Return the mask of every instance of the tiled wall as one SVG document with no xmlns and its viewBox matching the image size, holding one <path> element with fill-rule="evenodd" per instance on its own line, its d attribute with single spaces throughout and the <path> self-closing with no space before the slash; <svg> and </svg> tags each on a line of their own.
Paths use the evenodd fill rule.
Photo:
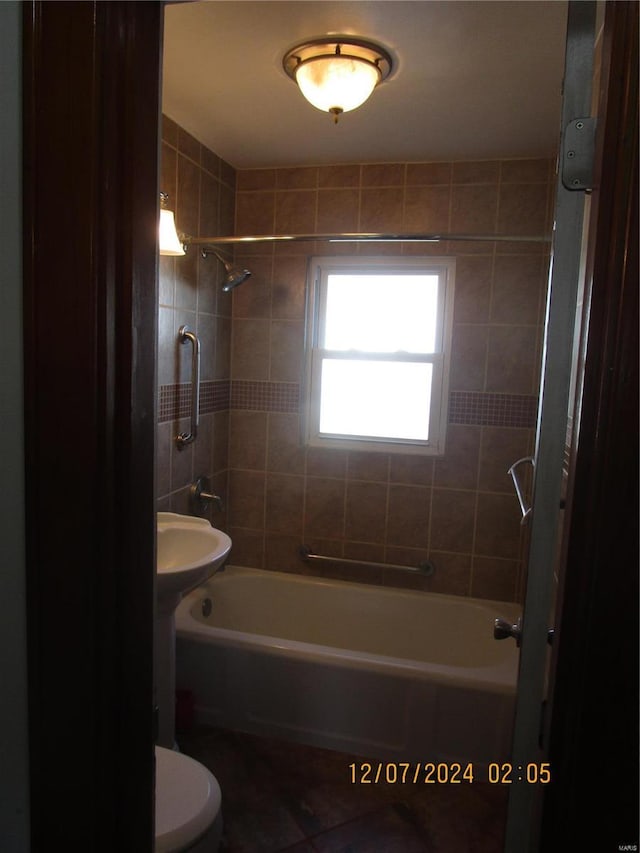
<svg viewBox="0 0 640 853">
<path fill-rule="evenodd" d="M 413 566 L 428 557 L 437 568 L 429 580 L 396 571 L 336 565 L 333 574 L 362 581 L 417 586 L 442 592 L 512 600 L 520 594 L 523 545 L 519 508 L 507 470 L 513 461 L 532 452 L 548 255 L 545 244 L 464 241 L 446 244 L 329 244 L 323 243 L 255 244 L 236 258 L 254 272 L 248 283 L 234 292 L 231 376 L 229 525 L 236 563 L 299 572 L 318 571 L 297 556 L 303 542 L 317 553 Z M 298 402 L 303 355 L 304 293 L 307 258 L 312 254 L 374 253 L 453 255 L 457 262 L 449 428 L 446 455 L 440 459 L 301 448 Z M 499 233 L 517 236 L 550 233 L 552 162 L 538 160 L 467 163 L 384 164 L 239 171 L 237 175 L 236 234 L 347 232 L 351 231 Z"/>
<path fill-rule="evenodd" d="M 160 291 L 158 506 L 187 512 L 188 485 L 197 474 L 212 475 L 214 488 L 225 498 L 226 512 L 209 516 L 232 535 L 234 564 L 306 573 L 319 571 L 298 557 L 302 543 L 319 553 L 378 562 L 413 565 L 430 558 L 436 573 L 428 579 L 391 569 L 324 567 L 318 572 L 365 582 L 412 586 L 456 594 L 511 600 L 521 595 L 523 540 L 519 509 L 507 469 L 513 461 L 532 452 L 549 247 L 515 240 L 509 243 L 460 241 L 447 244 L 255 244 L 236 254 L 236 261 L 252 270 L 252 277 L 230 295 L 221 293 L 219 264 L 192 254 L 177 260 L 162 258 Z M 307 258 L 314 254 L 376 254 L 399 253 L 455 256 L 457 262 L 449 424 L 446 456 L 439 458 L 309 449 L 300 446 L 299 394 L 303 355 L 304 297 Z M 432 231 L 522 235 L 550 233 L 552 163 L 546 160 L 458 163 L 359 165 L 238 171 L 234 192 L 234 171 L 170 121 L 164 121 L 162 189 L 173 196 L 179 228 L 190 233 L 232 234 L 235 201 L 235 234 L 316 233 L 339 231 Z M 177 345 L 177 328 L 184 322 L 196 325 L 203 344 L 202 425 L 197 443 L 183 452 L 177 451 L 171 437 L 189 423 L 176 415 L 188 411 L 187 381 L 190 351 Z"/>
<path fill-rule="evenodd" d="M 203 259 L 193 247 L 183 258 L 160 258 L 158 362 L 159 422 L 157 436 L 157 492 L 159 509 L 189 513 L 189 486 L 197 476 L 209 476 L 213 490 L 226 497 L 228 492 L 227 465 L 230 378 L 231 295 L 221 292 L 223 267 L 214 257 Z M 211 235 L 233 231 L 235 200 L 235 171 L 167 117 L 163 118 L 160 190 L 169 194 L 169 208 L 174 210 L 179 231 L 192 235 Z M 189 431 L 191 347 L 178 342 L 178 330 L 185 323 L 196 331 L 201 343 L 201 378 L 200 423 L 197 440 L 182 450 L 177 449 L 175 438 L 178 432 Z M 226 527 L 226 515 L 213 508 L 210 517 L 216 526 Z"/>
</svg>

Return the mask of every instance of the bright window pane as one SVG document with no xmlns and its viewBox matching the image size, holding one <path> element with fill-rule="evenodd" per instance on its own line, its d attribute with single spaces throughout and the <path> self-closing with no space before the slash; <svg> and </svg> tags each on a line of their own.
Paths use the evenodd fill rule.
<svg viewBox="0 0 640 853">
<path fill-rule="evenodd" d="M 419 440 L 428 440 L 432 374 L 432 363 L 362 361 L 343 359 L 323 359 L 321 374 L 320 433 Z"/>
<path fill-rule="evenodd" d="M 390 352 L 431 353 L 435 351 L 438 289 L 438 276 L 426 274 L 329 274 L 327 278 L 327 301 L 324 340 L 320 345 L 330 350 L 355 350 L 365 352 Z"/>
</svg>

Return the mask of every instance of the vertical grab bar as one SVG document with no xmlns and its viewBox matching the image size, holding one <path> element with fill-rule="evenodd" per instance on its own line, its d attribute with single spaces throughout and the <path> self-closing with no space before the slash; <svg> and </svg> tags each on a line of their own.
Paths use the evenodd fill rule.
<svg viewBox="0 0 640 853">
<path fill-rule="evenodd" d="M 529 462 L 534 468 L 535 465 L 534 457 L 530 456 L 526 457 L 523 457 L 512 464 L 508 471 L 512 478 L 522 513 L 521 525 L 524 525 L 532 511 L 532 506 L 527 507 L 525 502 L 524 497 L 516 471 L 517 467 L 524 463 Z"/>
<path fill-rule="evenodd" d="M 200 343 L 196 335 L 186 324 L 180 327 L 178 336 L 181 343 L 191 342 L 192 346 L 192 359 L 191 382 L 192 387 L 191 406 L 191 424 L 189 433 L 179 433 L 176 438 L 176 442 L 178 449 L 182 449 L 188 444 L 192 442 L 196 439 L 199 422 L 199 401 L 200 379 Z"/>
</svg>

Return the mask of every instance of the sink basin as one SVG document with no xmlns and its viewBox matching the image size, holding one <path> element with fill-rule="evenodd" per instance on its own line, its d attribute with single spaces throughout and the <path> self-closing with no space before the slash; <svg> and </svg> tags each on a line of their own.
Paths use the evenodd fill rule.
<svg viewBox="0 0 640 853">
<path fill-rule="evenodd" d="M 231 549 L 231 539 L 223 532 L 212 527 L 210 523 L 205 519 L 160 511 L 157 515 L 157 568 L 156 577 L 158 597 L 163 598 L 183 595 L 207 579 L 223 562 Z"/>
</svg>

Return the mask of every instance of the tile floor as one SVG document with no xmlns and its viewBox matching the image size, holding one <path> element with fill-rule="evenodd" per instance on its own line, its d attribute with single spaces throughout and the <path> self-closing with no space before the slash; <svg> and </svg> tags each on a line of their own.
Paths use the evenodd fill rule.
<svg viewBox="0 0 640 853">
<path fill-rule="evenodd" d="M 352 784 L 349 764 L 363 759 L 332 751 L 206 727 L 198 727 L 178 737 L 181 750 L 209 767 L 219 781 L 223 795 L 224 832 L 221 853 L 393 853 L 501 853 L 507 797 L 506 788 L 485 783 L 430 785 Z"/>
</svg>

